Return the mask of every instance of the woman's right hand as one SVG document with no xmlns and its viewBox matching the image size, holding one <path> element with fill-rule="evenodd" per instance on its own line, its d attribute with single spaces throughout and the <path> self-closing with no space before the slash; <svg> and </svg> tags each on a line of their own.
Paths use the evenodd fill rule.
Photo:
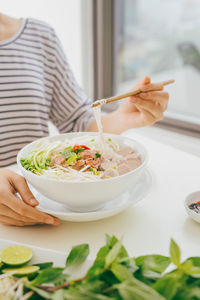
<svg viewBox="0 0 200 300">
<path fill-rule="evenodd" d="M 39 204 L 30 190 L 26 182 L 25 178 L 9 170 L 5 169 L 0 169 L 0 223 L 6 225 L 21 226 L 41 224 L 59 225 L 59 219 L 42 212 L 34 208 Z M 17 192 L 21 196 L 22 200 L 17 196 Z"/>
</svg>

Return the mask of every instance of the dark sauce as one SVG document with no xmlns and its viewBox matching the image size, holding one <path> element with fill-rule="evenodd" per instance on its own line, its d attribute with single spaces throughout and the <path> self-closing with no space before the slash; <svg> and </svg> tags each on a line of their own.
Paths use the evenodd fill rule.
<svg viewBox="0 0 200 300">
<path fill-rule="evenodd" d="M 197 213 L 200 213 L 200 202 L 195 202 L 197 203 L 193 203 L 188 206 L 190 209 Z"/>
</svg>

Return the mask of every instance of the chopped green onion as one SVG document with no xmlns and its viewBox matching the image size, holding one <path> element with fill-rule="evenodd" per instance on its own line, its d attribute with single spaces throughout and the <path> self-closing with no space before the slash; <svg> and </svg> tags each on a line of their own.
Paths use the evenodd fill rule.
<svg viewBox="0 0 200 300">
<path fill-rule="evenodd" d="M 69 157 L 65 163 L 67 165 L 68 165 L 76 161 L 77 157 L 77 154 L 75 153 L 73 153 L 73 155 Z"/>
<path fill-rule="evenodd" d="M 91 142 L 94 142 L 95 140 L 96 139 L 91 139 Z"/>
<path fill-rule="evenodd" d="M 101 173 L 94 168 L 90 167 L 89 169 L 92 173 L 93 172 L 94 175 L 99 175 Z"/>
<path fill-rule="evenodd" d="M 65 150 L 61 153 L 63 157 L 67 159 L 74 155 L 74 152 L 70 150 L 67 149 Z"/>
<path fill-rule="evenodd" d="M 98 152 L 95 154 L 97 158 L 101 157 L 101 154 Z"/>
<path fill-rule="evenodd" d="M 77 155 L 78 153 L 83 151 L 86 150 L 85 148 L 81 147 L 79 148 L 78 149 L 74 151 Z"/>
<path fill-rule="evenodd" d="M 72 152 L 73 151 L 73 147 L 71 146 L 69 146 L 63 149 L 65 150 L 63 151 L 67 150 Z"/>
<path fill-rule="evenodd" d="M 111 140 L 111 138 L 108 138 L 109 143 Z"/>
</svg>

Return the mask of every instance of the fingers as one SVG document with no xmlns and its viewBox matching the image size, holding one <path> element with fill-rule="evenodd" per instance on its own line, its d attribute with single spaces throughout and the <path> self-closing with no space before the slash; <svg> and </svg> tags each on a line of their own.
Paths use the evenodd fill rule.
<svg viewBox="0 0 200 300">
<path fill-rule="evenodd" d="M 153 90 L 159 91 L 163 90 L 163 84 L 161 83 L 151 83 L 151 80 L 149 76 L 145 76 L 143 80 L 139 81 L 137 85 L 136 86 L 136 87 L 145 92 L 150 91 L 155 91 Z"/>
<path fill-rule="evenodd" d="M 150 113 L 151 115 L 154 119 L 154 124 L 157 120 L 158 121 L 163 119 L 163 113 L 160 107 L 155 103 L 151 101 L 147 101 L 142 99 L 139 97 L 137 97 L 137 99 L 135 103 L 136 106 L 139 111 L 144 112 L 142 113 L 148 112 L 148 116 Z"/>
<path fill-rule="evenodd" d="M 11 184 L 13 185 L 15 189 L 20 195 L 23 201 L 29 205 L 33 206 L 37 206 L 39 203 L 35 198 L 31 191 L 30 190 L 24 177 L 21 176 L 16 174 L 15 176 L 12 176 L 11 180 Z"/>
<path fill-rule="evenodd" d="M 140 87 L 141 86 L 146 85 L 151 83 L 151 80 L 149 76 L 145 76 L 144 79 L 139 82 Z"/>
<path fill-rule="evenodd" d="M 15 220 L 9 217 L 4 216 L 0 216 L 0 223 L 5 225 L 14 226 L 28 226 L 35 225 L 38 223 L 32 222 L 24 222 L 19 220 Z"/>
<path fill-rule="evenodd" d="M 156 91 L 163 90 L 163 84 L 161 83 L 151 83 L 149 84 L 140 84 L 139 87 L 142 91 L 146 92 L 147 91 L 151 91 L 158 90 Z"/>
<path fill-rule="evenodd" d="M 151 100 L 155 102 L 161 106 L 162 111 L 165 111 L 167 109 L 168 105 L 169 94 L 167 92 L 163 91 L 157 91 L 155 92 L 145 92 L 140 94 L 139 97 L 145 100 Z"/>
<path fill-rule="evenodd" d="M 0 217 L 3 216 L 11 218 L 15 221 L 20 221 L 30 223 L 34 222 L 34 223 L 36 222 L 32 219 L 28 218 L 28 217 L 17 214 L 17 213 L 5 205 L 1 204 L 0 205 Z"/>
<path fill-rule="evenodd" d="M 25 216 L 30 219 L 34 221 L 32 222 L 39 223 L 43 223 L 52 225 L 56 225 L 55 226 L 59 224 L 59 220 L 58 219 L 51 216 L 40 211 L 35 208 L 28 205 L 14 195 L 10 193 L 9 193 L 1 200 L 2 204 L 3 204 L 11 209 L 21 216 Z"/>
</svg>

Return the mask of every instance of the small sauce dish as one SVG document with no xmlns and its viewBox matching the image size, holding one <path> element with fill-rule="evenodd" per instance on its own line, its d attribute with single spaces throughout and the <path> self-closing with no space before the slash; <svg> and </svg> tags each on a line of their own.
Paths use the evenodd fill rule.
<svg viewBox="0 0 200 300">
<path fill-rule="evenodd" d="M 185 208 L 189 216 L 194 220 L 199 223 L 200 223 L 200 191 L 196 191 L 188 195 L 185 200 L 184 203 Z"/>
</svg>

